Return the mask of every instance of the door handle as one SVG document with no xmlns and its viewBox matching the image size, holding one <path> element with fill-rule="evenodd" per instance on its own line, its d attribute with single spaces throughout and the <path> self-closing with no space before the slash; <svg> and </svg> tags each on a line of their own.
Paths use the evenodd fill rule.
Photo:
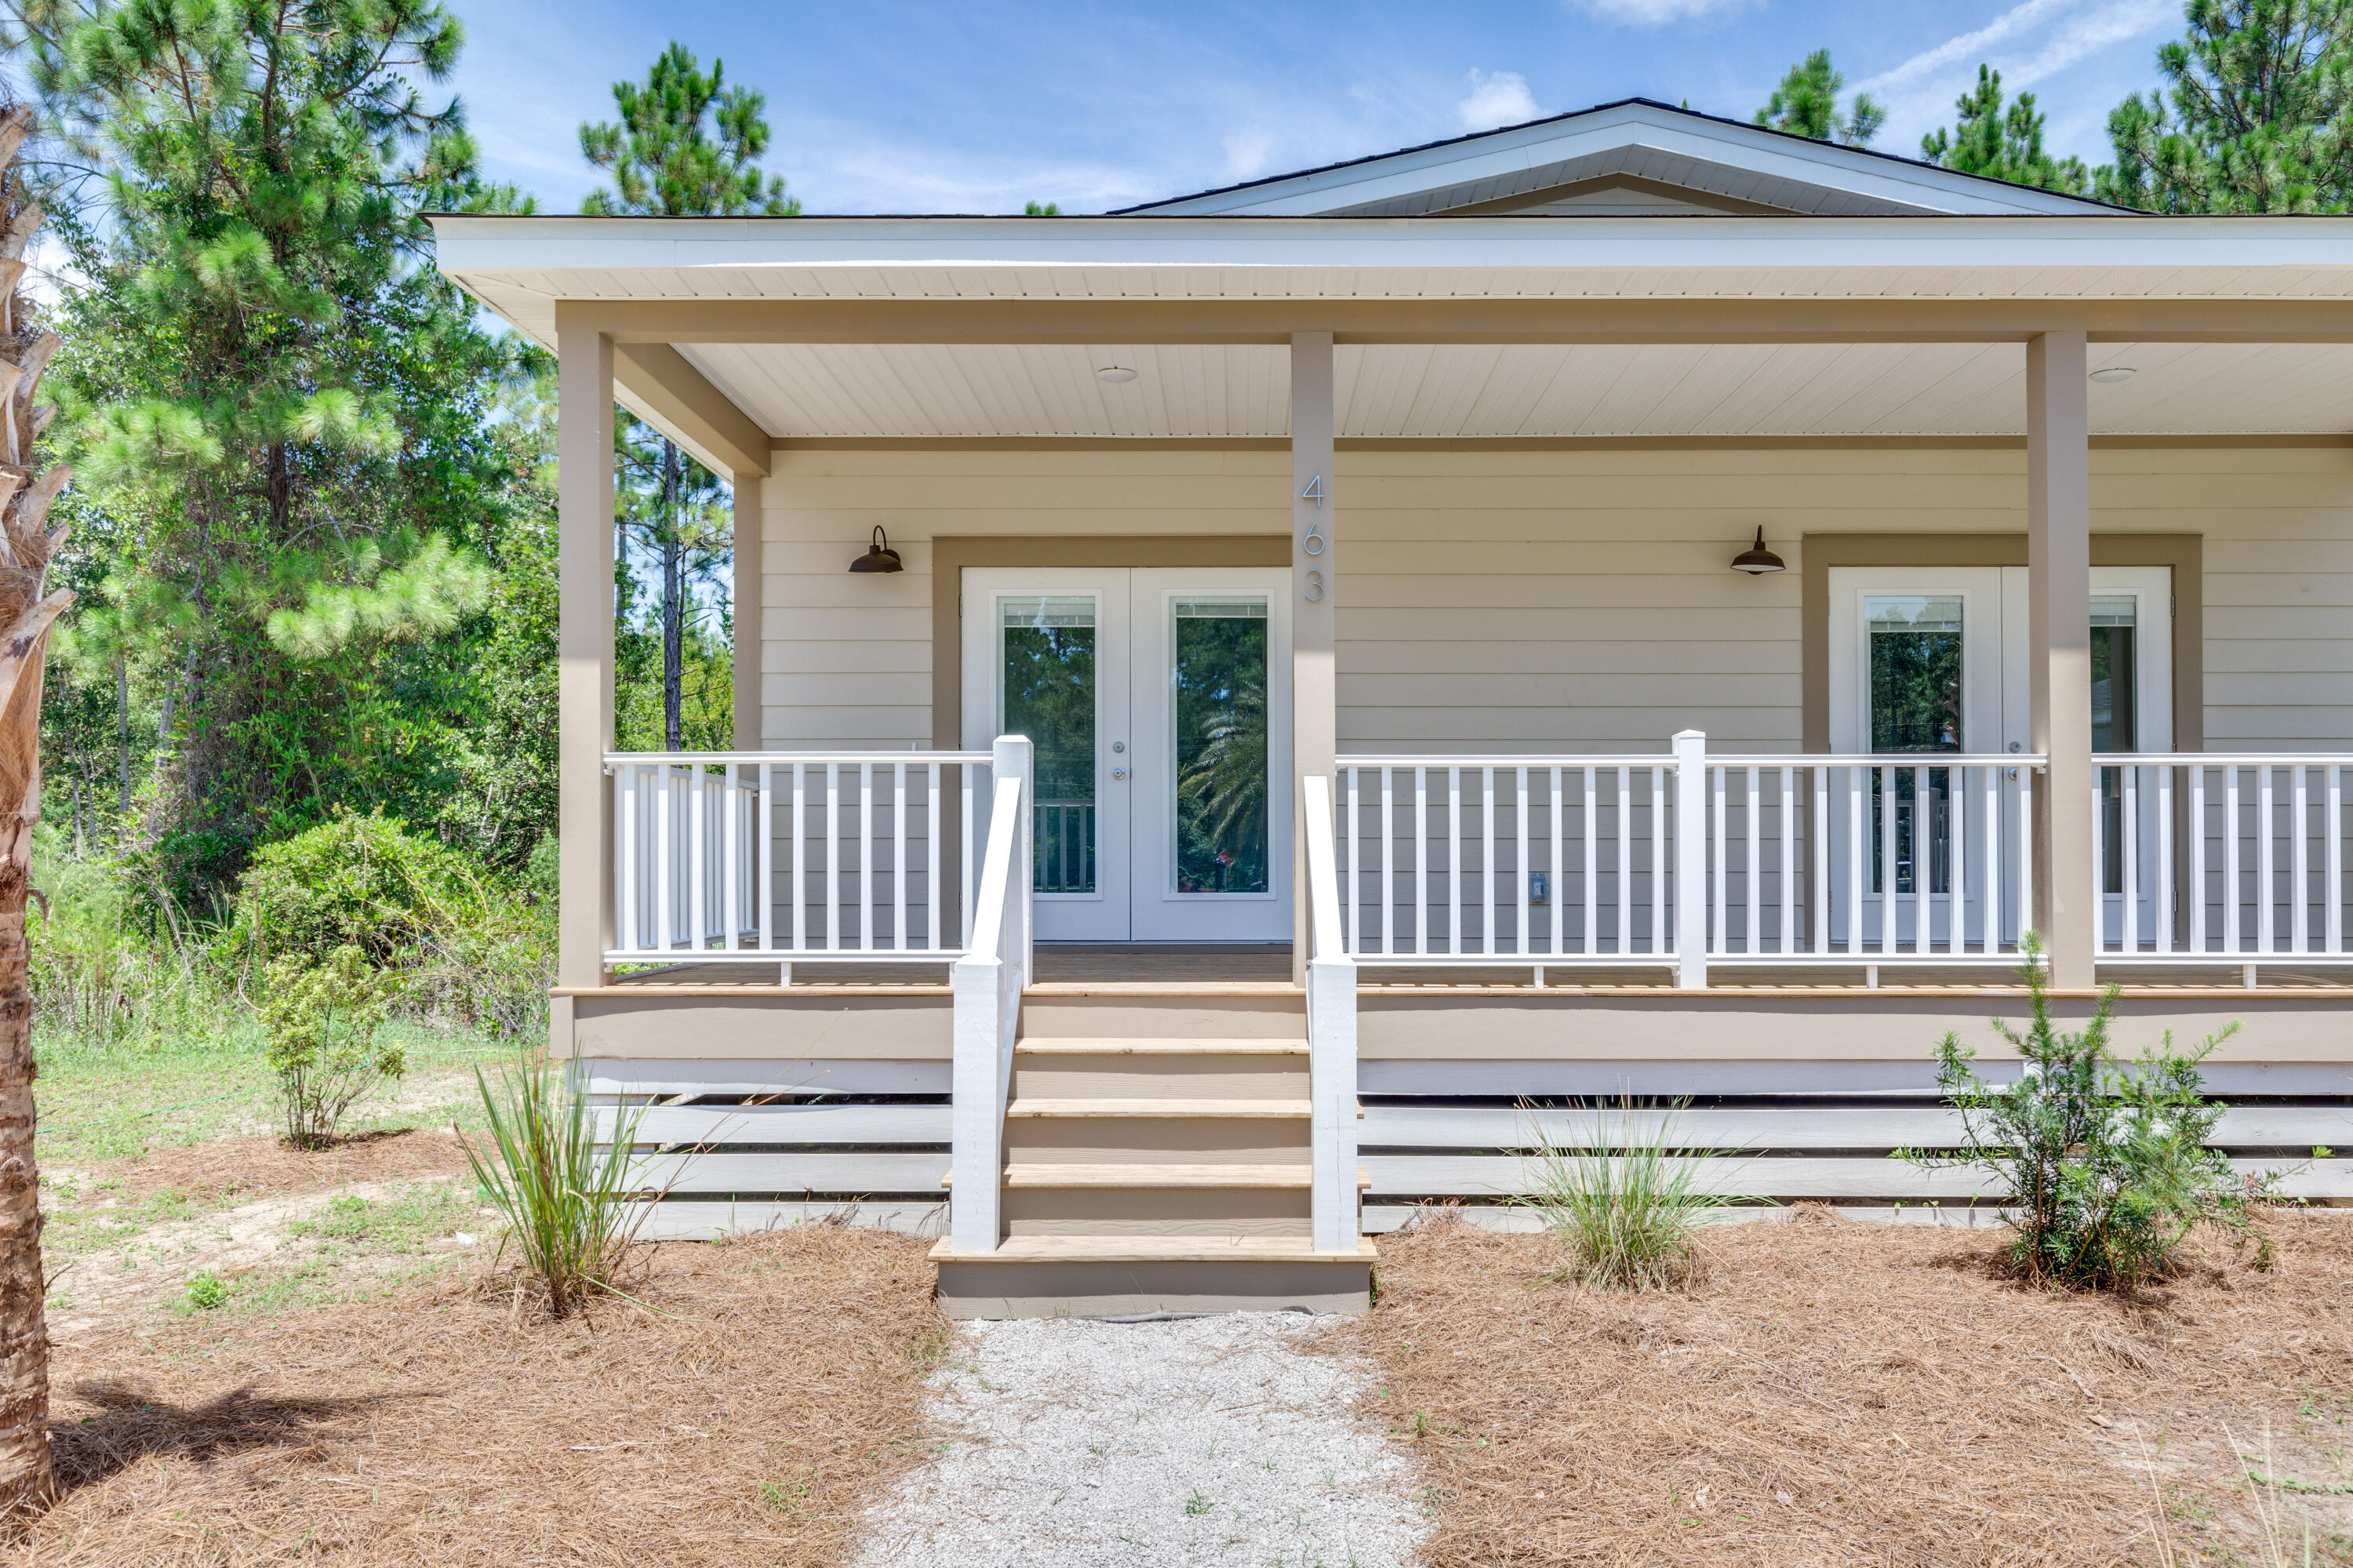
<svg viewBox="0 0 2353 1568">
<path fill-rule="evenodd" d="M 1111 778 L 1116 781 L 1124 781 L 1127 777 L 1127 770 L 1123 768 L 1112 769 Z"/>
</svg>

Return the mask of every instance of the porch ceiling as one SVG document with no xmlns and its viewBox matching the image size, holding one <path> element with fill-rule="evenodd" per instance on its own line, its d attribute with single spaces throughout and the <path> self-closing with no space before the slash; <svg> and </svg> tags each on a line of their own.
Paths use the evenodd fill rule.
<svg viewBox="0 0 2353 1568">
<path fill-rule="evenodd" d="M 2024 349 L 2017 344 L 1472 344 L 1340 346 L 1336 352 L 1338 434 L 1356 438 L 1506 438 L 1603 436 L 2016 436 L 2024 430 Z M 1288 351 L 1275 345 L 1098 344 L 681 344 L 679 351 L 773 438 L 1280 438 L 1288 434 Z M 2092 429 L 2101 434 L 2338 433 L 2353 430 L 2353 344 L 2095 344 L 2094 366 L 2133 366 L 2131 379 L 2091 387 Z M 1137 371 L 1132 382 L 1105 384 L 1096 371 L 1114 365 Z"/>
</svg>

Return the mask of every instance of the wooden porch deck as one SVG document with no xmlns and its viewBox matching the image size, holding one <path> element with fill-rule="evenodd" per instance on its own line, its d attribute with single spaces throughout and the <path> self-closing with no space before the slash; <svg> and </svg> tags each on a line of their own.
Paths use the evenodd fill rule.
<svg viewBox="0 0 2353 1568">
<path fill-rule="evenodd" d="M 1288 985 L 1292 976 L 1291 944 L 1111 944 L 1041 943 L 1037 946 L 1034 987 Z M 1710 976 L 1710 990 L 1767 993 L 2015 993 L 2024 990 L 2007 970 L 1996 968 L 1947 969 L 1881 963 L 1873 986 L 1863 959 L 1852 967 L 1717 968 Z M 1527 992 L 1537 989 L 1529 964 L 1366 969 L 1359 970 L 1360 991 L 1440 991 L 1457 994 Z M 880 963 L 847 958 L 796 963 L 793 987 L 946 988 L 948 965 Z M 616 987 L 775 988 L 778 970 L 771 962 L 668 965 L 615 978 Z M 2220 964 L 2207 968 L 2102 965 L 2101 976 L 2139 992 L 2244 992 L 2240 968 Z M 1568 994 L 1674 991 L 1671 978 L 1658 968 L 1610 968 L 1549 966 L 1543 991 Z M 2353 973 L 2281 963 L 2260 967 L 2257 988 L 2353 996 Z"/>
</svg>

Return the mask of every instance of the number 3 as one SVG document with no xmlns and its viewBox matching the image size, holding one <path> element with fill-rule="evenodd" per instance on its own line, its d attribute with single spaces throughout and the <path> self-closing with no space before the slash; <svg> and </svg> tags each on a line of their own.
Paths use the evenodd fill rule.
<svg viewBox="0 0 2353 1568">
<path fill-rule="evenodd" d="M 1311 570 L 1306 573 L 1307 584 L 1304 596 L 1307 602 L 1320 602 L 1324 597 L 1324 583 L 1321 570 Z"/>
</svg>

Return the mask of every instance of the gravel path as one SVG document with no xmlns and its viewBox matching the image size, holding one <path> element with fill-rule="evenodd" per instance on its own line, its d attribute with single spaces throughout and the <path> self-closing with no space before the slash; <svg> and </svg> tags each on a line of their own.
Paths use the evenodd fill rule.
<svg viewBox="0 0 2353 1568">
<path fill-rule="evenodd" d="M 1345 1359 L 1301 1353 L 1293 1343 L 1319 1327 L 1306 1315 L 1241 1313 L 1130 1325 L 1071 1319 L 962 1324 L 963 1355 L 940 1379 L 934 1414 L 959 1436 L 937 1462 L 915 1472 L 868 1515 L 869 1538 L 859 1568 L 1167 1568 L 1180 1564 L 1230 1564 L 1237 1568 L 1404 1568 L 1425 1530 L 1413 1467 L 1348 1412 L 1367 1373 Z"/>
</svg>

